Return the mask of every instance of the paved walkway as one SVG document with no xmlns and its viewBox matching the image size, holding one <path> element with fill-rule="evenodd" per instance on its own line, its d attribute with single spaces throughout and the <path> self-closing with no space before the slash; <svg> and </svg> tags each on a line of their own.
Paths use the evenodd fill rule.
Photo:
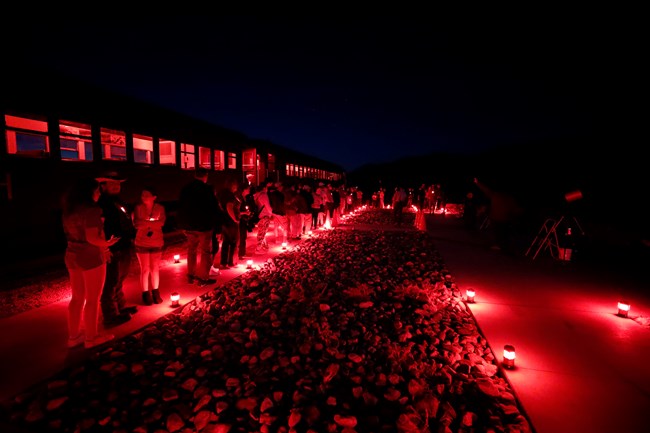
<svg viewBox="0 0 650 433">
<path fill-rule="evenodd" d="M 537 433 L 620 433 L 648 433 L 647 413 L 650 408 L 650 292 L 648 284 L 609 266 L 594 267 L 585 263 L 560 263 L 543 254 L 534 260 L 520 255 L 511 256 L 489 250 L 485 232 L 468 232 L 454 216 L 426 215 L 426 227 L 459 287 L 476 289 L 476 302 L 470 306 L 481 330 L 500 360 L 504 344 L 513 344 L 516 350 L 516 368 L 505 373 Z M 5 400 L 51 376 L 87 355 L 83 348 L 69 350 L 65 347 L 67 300 L 0 320 L 0 401 Z M 161 269 L 161 289 L 167 302 L 172 289 L 180 292 L 182 305 L 204 293 L 207 289 L 187 284 L 185 277 L 185 261 L 175 264 L 166 256 L 167 264 Z M 168 302 L 147 307 L 142 306 L 132 320 L 112 330 L 118 338 L 131 334 L 173 310 Z M 125 291 L 132 304 L 141 303 L 136 278 L 128 278 Z M 624 296 L 633 305 L 628 319 L 617 317 L 616 304 Z M 245 272 L 245 265 L 223 272 L 217 282 L 221 284 Z M 282 251 L 277 245 L 265 256 L 253 256 L 257 265 Z"/>
<path fill-rule="evenodd" d="M 438 215 L 427 215 L 427 229 L 436 241 L 435 245 L 461 289 L 475 288 L 475 302 L 470 308 L 481 330 L 497 356 L 502 360 L 503 346 L 510 343 L 516 350 L 515 369 L 505 372 L 537 433 L 649 433 L 648 413 L 650 407 L 650 282 L 614 265 L 573 262 L 564 263 L 551 258 L 548 252 L 532 260 L 523 254 L 509 255 L 489 249 L 486 232 L 469 232 L 459 220 Z M 617 317 L 617 302 L 624 297 L 632 304 L 628 319 Z"/>
</svg>

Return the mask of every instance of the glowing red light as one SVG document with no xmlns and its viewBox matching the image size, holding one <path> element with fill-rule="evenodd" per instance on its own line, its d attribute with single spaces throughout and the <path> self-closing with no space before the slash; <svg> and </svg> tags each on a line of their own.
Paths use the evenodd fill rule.
<svg viewBox="0 0 650 433">
<path fill-rule="evenodd" d="M 475 299 L 475 290 L 473 289 L 468 289 L 467 288 L 466 293 L 467 302 L 473 303 Z"/>
<path fill-rule="evenodd" d="M 179 263 L 180 261 L 180 256 L 179 254 L 175 254 L 173 257 L 175 263 Z"/>
<path fill-rule="evenodd" d="M 171 298 L 171 306 L 174 307 L 178 307 L 180 304 L 180 294 L 177 292 L 173 292 L 171 295 L 170 300 Z"/>
<path fill-rule="evenodd" d="M 515 359 L 516 355 L 515 354 L 515 350 L 514 346 L 510 345 L 506 345 L 504 346 L 503 357 L 503 366 L 506 368 L 514 368 Z"/>
<path fill-rule="evenodd" d="M 618 304 L 618 312 L 617 314 L 622 317 L 628 317 L 628 314 L 631 307 L 629 303 L 623 301 L 619 301 Z"/>
</svg>

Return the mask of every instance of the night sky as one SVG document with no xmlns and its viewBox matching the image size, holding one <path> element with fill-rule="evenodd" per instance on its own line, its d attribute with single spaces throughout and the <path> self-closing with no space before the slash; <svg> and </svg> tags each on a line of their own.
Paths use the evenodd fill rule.
<svg viewBox="0 0 650 433">
<path fill-rule="evenodd" d="M 476 17 L 438 17 L 424 19 L 366 18 L 266 18 L 246 16 L 131 19 L 104 18 L 49 22 L 21 21 L 21 37 L 11 37 L 8 49 L 37 65 L 50 65 L 67 74 L 243 133 L 252 138 L 264 139 L 338 164 L 349 171 L 368 163 L 388 162 L 402 157 L 441 152 L 471 154 L 501 145 L 525 145 L 531 141 L 584 139 L 627 136 L 634 141 L 639 111 L 631 106 L 640 95 L 641 76 L 646 77 L 640 29 L 606 14 L 596 19 L 582 15 L 566 16 L 550 18 L 527 15 L 520 19 Z"/>
</svg>

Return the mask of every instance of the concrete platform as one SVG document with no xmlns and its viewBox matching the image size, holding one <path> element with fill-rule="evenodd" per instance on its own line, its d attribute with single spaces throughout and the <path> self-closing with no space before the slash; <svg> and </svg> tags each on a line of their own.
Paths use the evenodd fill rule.
<svg viewBox="0 0 650 433">
<path fill-rule="evenodd" d="M 475 288 L 475 302 L 470 308 L 494 352 L 501 359 L 505 344 L 514 345 L 516 352 L 515 369 L 505 372 L 537 433 L 573 433 L 578 432 L 601 433 L 640 433 L 650 431 L 647 415 L 650 405 L 650 281 L 640 273 L 635 273 L 619 262 L 565 262 L 554 260 L 548 252 L 540 254 L 535 260 L 522 254 L 525 250 L 513 255 L 491 250 L 488 233 L 483 231 L 470 231 L 463 226 L 460 220 L 439 215 L 427 215 L 427 230 L 435 240 L 436 246 L 461 289 Z M 617 303 L 622 297 L 632 304 L 628 318 L 617 317 Z M 533 240 L 534 232 L 530 240 L 522 239 L 520 245 Z"/>
</svg>

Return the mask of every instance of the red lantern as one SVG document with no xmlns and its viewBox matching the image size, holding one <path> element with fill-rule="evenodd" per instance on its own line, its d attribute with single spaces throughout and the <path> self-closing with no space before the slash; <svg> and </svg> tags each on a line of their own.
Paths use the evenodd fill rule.
<svg viewBox="0 0 650 433">
<path fill-rule="evenodd" d="M 180 256 L 179 254 L 175 254 L 173 257 L 174 261 L 174 263 L 180 263 Z"/>
<path fill-rule="evenodd" d="M 178 292 L 173 292 L 171 295 L 170 300 L 171 298 L 171 306 L 175 308 L 180 306 L 180 296 Z"/>
<path fill-rule="evenodd" d="M 504 367 L 509 369 L 513 369 L 515 364 L 515 350 L 514 346 L 510 345 L 505 345 L 504 347 L 503 358 L 503 365 Z"/>
<path fill-rule="evenodd" d="M 253 260 L 252 259 L 248 259 L 246 264 L 246 268 L 248 269 L 252 269 L 253 264 Z"/>
<path fill-rule="evenodd" d="M 466 298 L 468 303 L 474 303 L 475 299 L 475 290 L 470 288 L 469 287 L 466 291 Z"/>
<path fill-rule="evenodd" d="M 630 308 L 630 304 L 627 302 L 623 301 L 619 301 L 618 304 L 618 311 L 617 315 L 621 317 L 627 318 Z"/>
</svg>

